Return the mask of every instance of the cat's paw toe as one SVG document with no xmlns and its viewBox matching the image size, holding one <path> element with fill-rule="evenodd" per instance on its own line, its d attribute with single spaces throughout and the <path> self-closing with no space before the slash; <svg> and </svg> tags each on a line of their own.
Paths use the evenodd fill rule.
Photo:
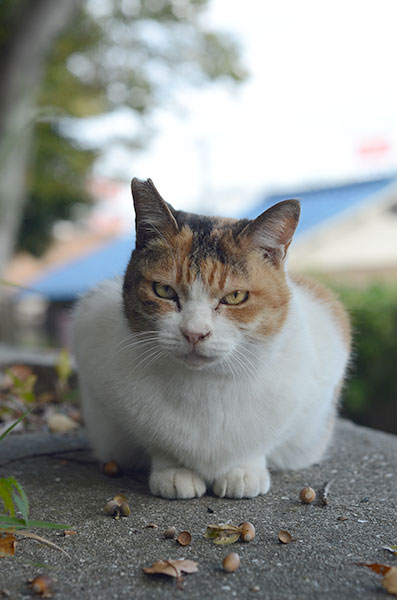
<svg viewBox="0 0 397 600">
<path fill-rule="evenodd" d="M 170 499 L 177 499 L 175 498 L 185 499 L 197 497 L 201 497 L 206 492 L 206 485 L 203 479 L 188 469 L 174 468 L 170 468 L 159 471 L 153 471 L 149 480 L 149 485 L 151 492 L 155 495 Z"/>
<path fill-rule="evenodd" d="M 251 498 L 260 495 L 266 494 L 270 487 L 270 476 L 267 470 L 241 468 L 243 467 L 235 467 L 214 482 L 213 487 L 214 494 L 220 497 L 239 498 Z"/>
</svg>

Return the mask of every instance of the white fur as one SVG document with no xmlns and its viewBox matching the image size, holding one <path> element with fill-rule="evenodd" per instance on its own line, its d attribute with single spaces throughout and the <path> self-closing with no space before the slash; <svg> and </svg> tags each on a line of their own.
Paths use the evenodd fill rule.
<svg viewBox="0 0 397 600">
<path fill-rule="evenodd" d="M 289 282 L 292 294 L 287 320 L 280 332 L 268 338 L 255 337 L 252 325 L 242 329 L 216 309 L 217 302 L 207 296 L 198 282 L 182 304 L 181 311 L 172 311 L 150 332 L 135 335 L 130 329 L 123 311 L 121 295 L 122 280 L 117 278 L 103 283 L 81 300 L 75 312 L 74 323 L 75 352 L 79 371 L 85 420 L 93 448 L 101 461 L 115 460 L 123 467 L 151 467 L 149 485 L 154 494 L 169 498 L 188 498 L 202 495 L 209 485 L 218 496 L 250 497 L 266 493 L 270 485 L 268 465 L 274 468 L 303 468 L 320 459 L 330 439 L 335 390 L 343 377 L 348 355 L 340 330 L 327 306 L 302 287 Z M 195 354 L 181 329 L 211 334 L 198 344 Z"/>
</svg>

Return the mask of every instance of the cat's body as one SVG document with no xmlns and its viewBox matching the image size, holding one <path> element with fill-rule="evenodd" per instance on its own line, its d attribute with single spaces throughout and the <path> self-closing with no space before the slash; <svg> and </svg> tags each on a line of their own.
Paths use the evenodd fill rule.
<svg viewBox="0 0 397 600">
<path fill-rule="evenodd" d="M 92 446 L 101 461 L 115 460 L 124 467 L 151 467 L 150 486 L 153 493 L 171 498 L 201 496 L 209 486 L 218 496 L 249 497 L 266 492 L 271 484 L 267 467 L 297 469 L 320 460 L 331 436 L 337 401 L 349 353 L 349 332 L 346 314 L 330 292 L 307 281 L 291 280 L 285 273 L 283 261 L 298 219 L 298 205 L 294 200 L 278 204 L 253 222 L 201 218 L 174 211 L 162 201 L 151 182 L 134 182 L 133 187 L 137 219 L 137 246 L 124 279 L 107 280 L 81 300 L 74 317 L 75 351 L 80 376 L 84 414 Z"/>
</svg>

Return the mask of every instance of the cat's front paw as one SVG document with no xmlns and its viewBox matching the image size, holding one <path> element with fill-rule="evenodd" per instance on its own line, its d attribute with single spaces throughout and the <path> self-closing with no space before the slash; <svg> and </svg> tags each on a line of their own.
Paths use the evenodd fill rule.
<svg viewBox="0 0 397 600">
<path fill-rule="evenodd" d="M 270 487 L 270 476 L 267 470 L 241 467 L 234 467 L 223 476 L 216 480 L 213 485 L 214 494 L 220 497 L 237 498 L 251 498 L 260 495 L 266 494 Z"/>
<path fill-rule="evenodd" d="M 206 492 L 206 485 L 203 479 L 190 470 L 181 468 L 169 468 L 162 470 L 156 470 L 151 473 L 149 481 L 149 485 L 151 492 L 155 495 L 170 499 L 177 499 L 175 498 L 185 499 L 197 497 L 201 497 Z"/>
</svg>

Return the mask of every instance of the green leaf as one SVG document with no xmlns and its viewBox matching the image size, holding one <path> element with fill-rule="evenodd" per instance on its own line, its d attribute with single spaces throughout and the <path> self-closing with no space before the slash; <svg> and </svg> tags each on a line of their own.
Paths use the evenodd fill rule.
<svg viewBox="0 0 397 600">
<path fill-rule="evenodd" d="M 15 510 L 12 495 L 13 488 L 12 487 L 12 483 L 10 483 L 9 478 L 0 478 L 0 497 L 2 498 L 5 508 L 11 515 L 13 518 L 15 515 Z"/>
<path fill-rule="evenodd" d="M 72 372 L 72 368 L 71 364 L 70 355 L 67 349 L 65 348 L 60 351 L 57 364 L 56 365 L 56 370 L 58 377 L 61 382 L 66 383 L 68 379 Z"/>
<path fill-rule="evenodd" d="M 12 430 L 15 427 L 30 413 L 33 408 L 33 406 L 26 411 L 22 415 L 18 420 L 14 423 L 1 435 L 0 436 L 0 441 L 2 441 Z"/>
<path fill-rule="evenodd" d="M 22 486 L 13 478 L 13 485 L 16 489 L 18 493 L 13 492 L 13 499 L 18 509 L 21 513 L 24 520 L 27 525 L 29 517 L 29 502 L 26 494 Z"/>
<path fill-rule="evenodd" d="M 32 528 L 40 528 L 63 529 L 70 529 L 73 527 L 71 525 L 58 523 L 53 523 L 49 522 L 32 520 L 28 520 L 27 525 L 24 520 L 19 518 L 14 517 L 10 517 L 6 515 L 0 515 L 0 529 L 6 529 L 10 527 L 10 525 L 15 527 L 19 529 Z M 7 525 L 7 527 L 3 527 L 2 525 Z"/>
</svg>

